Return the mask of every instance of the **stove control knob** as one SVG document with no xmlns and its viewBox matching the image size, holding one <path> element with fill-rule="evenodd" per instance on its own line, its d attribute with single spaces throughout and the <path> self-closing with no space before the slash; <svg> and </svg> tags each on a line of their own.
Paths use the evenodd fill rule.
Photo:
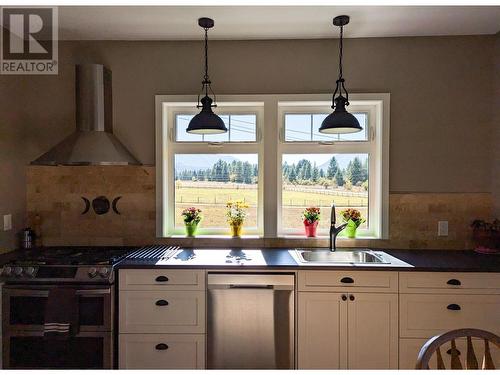
<svg viewBox="0 0 500 375">
<path fill-rule="evenodd" d="M 14 275 L 17 276 L 21 276 L 23 272 L 23 271 L 22 267 L 15 267 L 14 270 Z"/>
<path fill-rule="evenodd" d="M 6 276 L 10 276 L 12 272 L 12 268 L 9 266 L 5 266 L 3 269 L 2 274 Z"/>
<path fill-rule="evenodd" d="M 101 267 L 103 268 L 100 268 L 98 272 L 99 272 L 100 276 L 103 277 L 103 278 L 108 276 L 109 274 L 109 269 L 105 267 Z"/>
<path fill-rule="evenodd" d="M 91 267 L 93 268 L 90 268 L 88 272 L 88 276 L 91 278 L 93 278 L 97 276 L 97 269 L 95 267 Z"/>
<path fill-rule="evenodd" d="M 30 266 L 25 268 L 25 274 L 30 277 L 34 277 L 35 272 L 35 268 Z"/>
</svg>

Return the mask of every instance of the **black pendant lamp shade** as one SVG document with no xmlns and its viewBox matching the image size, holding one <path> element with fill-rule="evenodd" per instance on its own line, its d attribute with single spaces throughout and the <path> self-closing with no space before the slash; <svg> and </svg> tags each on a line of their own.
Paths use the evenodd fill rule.
<svg viewBox="0 0 500 375">
<path fill-rule="evenodd" d="M 333 95 L 332 102 L 332 108 L 335 111 L 329 115 L 324 119 L 318 132 L 330 134 L 342 134 L 360 132 L 362 128 L 355 116 L 347 112 L 346 108 L 349 104 L 348 97 L 348 93 L 345 87 L 342 68 L 343 48 L 343 26 L 349 23 L 349 16 L 342 15 L 344 16 L 338 16 L 333 19 L 333 24 L 340 27 L 339 58 L 339 76 L 336 82 L 336 88 Z"/>
<path fill-rule="evenodd" d="M 187 127 L 186 132 L 196 134 L 218 134 L 227 132 L 227 129 L 222 119 L 213 112 L 212 108 L 218 107 L 215 102 L 216 97 L 211 87 L 211 82 L 208 73 L 208 30 L 214 26 L 214 21 L 209 18 L 200 18 L 198 21 L 199 26 L 205 30 L 205 74 L 202 83 L 202 91 L 204 94 L 200 101 L 200 95 L 198 95 L 198 103 L 197 108 L 201 108 L 201 112 L 194 116 Z M 214 101 L 209 95 L 210 92 L 214 96 Z"/>
</svg>

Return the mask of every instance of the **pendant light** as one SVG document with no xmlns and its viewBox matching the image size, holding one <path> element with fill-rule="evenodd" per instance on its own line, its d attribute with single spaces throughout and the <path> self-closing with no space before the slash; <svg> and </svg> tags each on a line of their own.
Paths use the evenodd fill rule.
<svg viewBox="0 0 500 375">
<path fill-rule="evenodd" d="M 212 108 L 217 107 L 216 102 L 216 97 L 211 87 L 211 82 L 208 73 L 208 30 L 214 26 L 214 21 L 209 18 L 198 18 L 198 25 L 204 29 L 205 33 L 205 74 L 202 83 L 202 93 L 204 96 L 200 101 L 200 93 L 198 96 L 198 101 L 197 108 L 201 108 L 201 112 L 193 117 L 188 126 L 185 132 L 196 134 L 217 134 L 227 132 L 227 129 L 222 119 L 213 112 Z M 209 96 L 209 92 L 213 95 L 214 99 Z"/>
<path fill-rule="evenodd" d="M 343 56 L 343 27 L 349 23 L 350 17 L 346 15 L 342 15 L 334 18 L 333 21 L 333 25 L 340 27 L 339 58 L 339 75 L 336 84 L 336 88 L 333 94 L 332 101 L 332 108 L 334 112 L 327 116 L 323 121 L 319 130 L 320 133 L 335 134 L 343 133 L 342 134 L 358 132 L 363 130 L 355 116 L 347 112 L 346 108 L 349 104 L 347 91 L 344 84 L 342 60 Z"/>
</svg>

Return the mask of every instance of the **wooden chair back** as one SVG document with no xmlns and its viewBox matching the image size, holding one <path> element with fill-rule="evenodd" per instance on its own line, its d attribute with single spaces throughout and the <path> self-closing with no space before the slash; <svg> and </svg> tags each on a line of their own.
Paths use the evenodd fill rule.
<svg viewBox="0 0 500 375">
<path fill-rule="evenodd" d="M 441 352 L 441 346 L 449 342 L 451 343 L 451 348 L 449 352 L 451 356 L 451 369 L 463 369 L 462 363 L 460 359 L 461 353 L 456 347 L 456 340 L 462 338 L 466 338 L 467 342 L 467 351 L 465 361 L 465 369 L 495 369 L 490 348 L 490 343 L 500 349 L 500 337 L 493 333 L 478 329 L 467 328 L 454 330 L 448 332 L 431 338 L 424 344 L 419 353 L 416 366 L 416 369 L 429 369 L 429 362 L 434 353 L 436 353 L 437 369 L 446 369 Z M 484 348 L 484 354 L 482 358 L 480 368 L 474 349 L 472 341 L 473 338 L 478 338 L 483 340 Z"/>
</svg>

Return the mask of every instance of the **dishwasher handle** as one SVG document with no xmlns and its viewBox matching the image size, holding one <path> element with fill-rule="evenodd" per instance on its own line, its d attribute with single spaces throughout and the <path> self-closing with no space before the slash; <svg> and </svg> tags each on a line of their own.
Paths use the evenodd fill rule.
<svg viewBox="0 0 500 375">
<path fill-rule="evenodd" d="M 232 289 L 274 289 L 274 286 L 272 285 L 268 285 L 244 284 L 229 284 L 229 288 Z"/>
<path fill-rule="evenodd" d="M 280 285 L 258 284 L 209 284 L 207 289 L 211 290 L 218 289 L 232 289 L 261 290 L 294 290 L 294 285 Z"/>
</svg>

